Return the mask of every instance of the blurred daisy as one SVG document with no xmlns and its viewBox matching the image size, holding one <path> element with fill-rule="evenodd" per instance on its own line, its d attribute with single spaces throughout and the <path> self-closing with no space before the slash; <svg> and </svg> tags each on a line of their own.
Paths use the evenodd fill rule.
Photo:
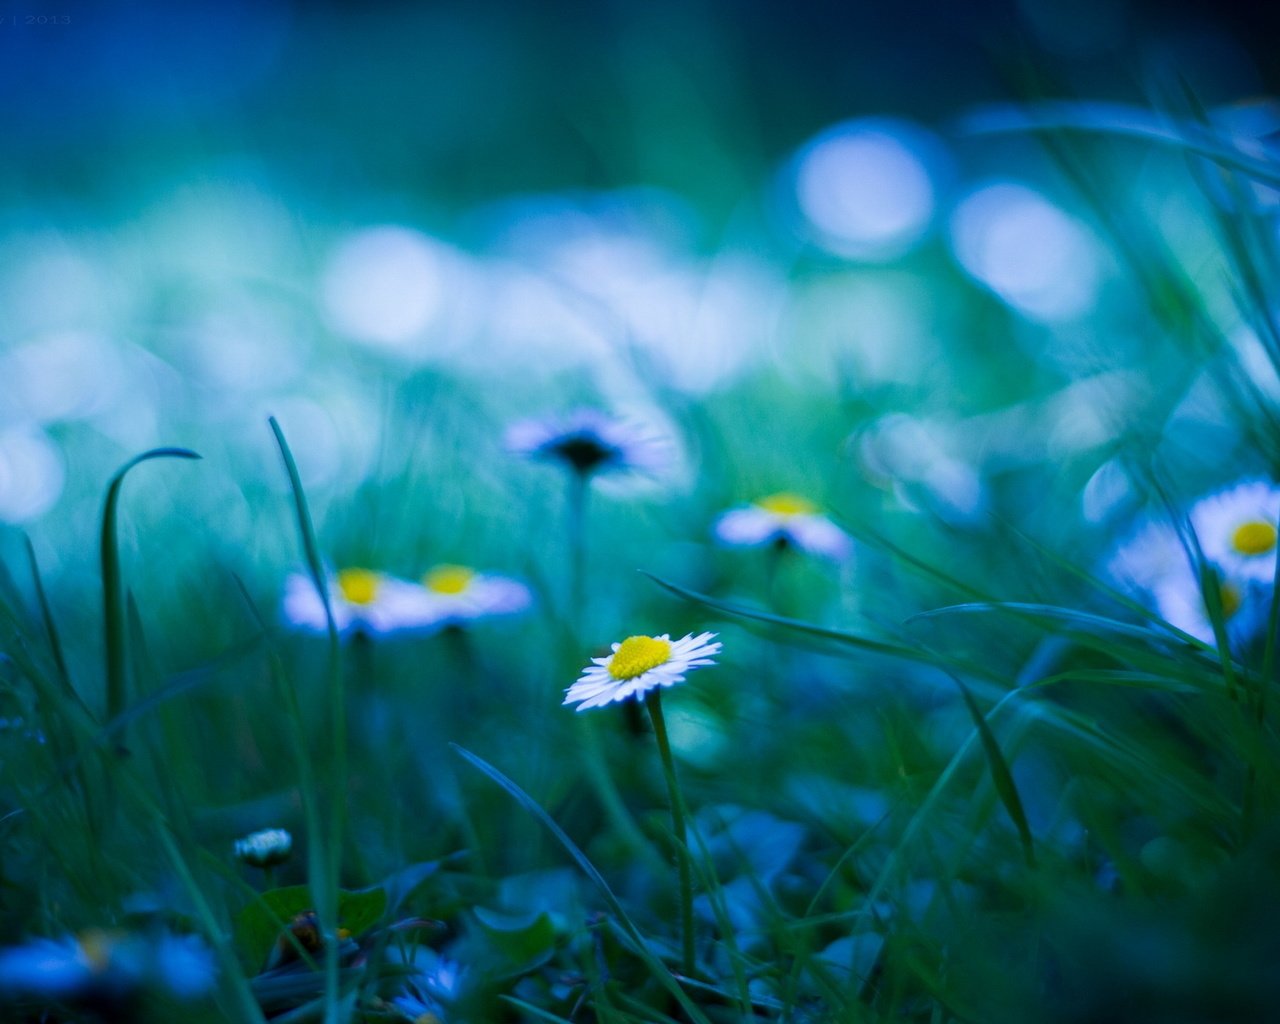
<svg viewBox="0 0 1280 1024">
<path fill-rule="evenodd" d="M 771 495 L 723 513 L 714 524 L 714 535 L 723 543 L 735 546 L 759 546 L 769 544 L 789 546 L 836 561 L 842 561 L 850 556 L 852 545 L 849 536 L 819 511 L 813 503 L 796 494 L 784 492 Z"/>
<path fill-rule="evenodd" d="M 1280 517 L 1280 490 L 1265 481 L 1250 481 L 1202 499 L 1189 512 L 1191 524 L 1206 559 L 1221 568 L 1227 577 L 1271 583 L 1274 577 L 1277 542 L 1277 521 Z"/>
<path fill-rule="evenodd" d="M 580 408 L 563 415 L 528 419 L 511 424 L 504 437 L 509 451 L 534 459 L 561 463 L 583 477 L 599 472 L 620 471 L 638 471 L 653 474 L 667 468 L 672 459 L 666 444 L 648 430 L 632 422 L 616 418 L 594 409 Z"/>
<path fill-rule="evenodd" d="M 1153 592 L 1157 611 L 1170 624 L 1210 645 L 1216 644 L 1212 622 L 1204 595 L 1193 574 L 1188 569 L 1181 573 L 1168 576 L 1155 585 Z M 1234 646 L 1246 643 L 1259 633 L 1266 620 L 1268 603 L 1265 597 L 1265 588 L 1245 581 L 1218 579 L 1218 600 L 1229 645 Z"/>
<path fill-rule="evenodd" d="M 1125 590 L 1136 593 L 1168 623 L 1208 644 L 1215 644 L 1213 628 L 1204 596 L 1189 553 L 1183 546 L 1174 527 L 1167 523 L 1152 521 L 1137 528 L 1114 552 L 1106 566 L 1107 574 Z M 1229 643 L 1233 646 L 1245 643 L 1257 634 L 1266 619 L 1268 588 L 1241 576 L 1215 575 L 1219 586 L 1218 598 Z"/>
<path fill-rule="evenodd" d="M 708 642 L 717 634 L 707 632 L 673 641 L 667 634 L 657 637 L 638 635 L 612 645 L 612 655 L 592 659 L 592 663 L 568 690 L 563 704 L 579 703 L 578 711 L 602 706 L 634 696 L 639 697 L 656 687 L 669 687 L 684 680 L 686 672 L 693 668 L 714 664 L 713 656 L 719 653 L 722 645 L 718 642 Z"/>
<path fill-rule="evenodd" d="M 405 992 L 393 999 L 393 1005 L 415 1024 L 430 1024 L 444 1020 L 446 1008 L 452 1005 L 458 998 L 466 973 L 457 963 L 437 954 L 431 966 L 423 965 L 407 984 Z"/>
<path fill-rule="evenodd" d="M 480 573 L 463 565 L 443 564 L 434 567 L 422 577 L 420 599 L 414 608 L 405 610 L 408 624 L 418 626 L 444 627 L 464 624 L 480 618 L 518 613 L 528 608 L 532 601 L 529 589 L 517 580 L 496 574 Z"/>
<path fill-rule="evenodd" d="M 141 988 L 161 989 L 180 999 L 197 999 L 211 991 L 217 978 L 214 957 L 205 943 L 196 936 L 160 932 L 149 935 L 134 935 L 118 932 L 94 929 L 59 939 L 36 938 L 23 945 L 0 950 L 0 1002 L 6 997 L 75 1002 L 86 1000 L 123 1000 Z"/>
<path fill-rule="evenodd" d="M 268 829 L 255 832 L 241 839 L 236 840 L 234 844 L 234 854 L 239 861 L 253 867 L 265 868 L 284 863 L 290 857 L 292 850 L 292 838 L 290 833 L 283 829 Z"/>
<path fill-rule="evenodd" d="M 346 568 L 332 575 L 329 581 L 329 598 L 335 625 L 340 634 L 354 628 L 376 635 L 389 633 L 413 624 L 414 618 L 421 615 L 420 587 L 409 582 L 363 568 Z M 309 575 L 295 572 L 286 580 L 283 615 L 290 624 L 302 629 L 321 632 L 327 629 L 324 604 Z"/>
</svg>

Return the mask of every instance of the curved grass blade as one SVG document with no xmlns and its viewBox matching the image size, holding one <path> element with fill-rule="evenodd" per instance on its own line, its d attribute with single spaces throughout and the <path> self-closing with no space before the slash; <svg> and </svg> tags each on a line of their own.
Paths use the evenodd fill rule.
<svg viewBox="0 0 1280 1024">
<path fill-rule="evenodd" d="M 331 634 L 336 633 L 325 572 L 316 539 L 313 522 L 306 499 L 297 465 L 281 427 L 275 417 L 271 416 L 268 421 L 282 456 L 290 483 L 294 501 L 297 524 L 309 573 L 324 606 L 328 628 Z"/>
<path fill-rule="evenodd" d="M 1060 606 L 1026 602 L 985 601 L 946 606 L 917 613 L 905 620 L 910 623 L 949 615 L 994 612 L 1012 612 L 1034 618 L 1044 618 L 1052 621 L 1078 625 L 1087 633 L 1101 631 L 1143 641 L 1160 640 L 1160 636 L 1147 629 L 1098 615 Z M 1213 649 L 1191 635 L 1175 629 L 1177 638 L 1207 650 Z"/>
<path fill-rule="evenodd" d="M 852 633 L 781 616 L 714 598 L 680 586 L 643 570 L 638 571 L 663 588 L 685 599 L 740 617 L 766 623 L 856 648 L 875 654 L 936 665 L 944 665 L 943 661 L 927 652 L 914 647 L 869 639 Z"/>
<path fill-rule="evenodd" d="M 662 985 L 670 992 L 692 1020 L 705 1024 L 710 1023 L 685 992 L 670 971 L 648 948 L 641 934 L 604 878 L 582 851 L 539 804 L 513 781 L 483 759 L 452 742 L 451 747 L 462 757 L 503 789 L 550 832 L 597 888 L 605 902 L 634 946 L 634 950 Z"/>
<path fill-rule="evenodd" d="M 125 615 L 117 534 L 118 507 L 122 485 L 127 474 L 136 466 L 147 461 L 160 458 L 201 459 L 199 453 L 183 448 L 166 447 L 148 450 L 130 460 L 113 476 L 108 487 L 103 512 L 100 546 L 106 659 L 106 720 L 115 719 L 124 709 L 127 697 L 127 663 Z"/>
<path fill-rule="evenodd" d="M 1060 102 L 1048 102 L 1020 107 L 1001 105 L 987 107 L 970 114 L 958 122 L 961 132 L 975 135 L 1049 133 L 1072 131 L 1125 137 L 1184 152 L 1192 152 L 1241 172 L 1254 180 L 1280 186 L 1280 173 L 1271 162 L 1253 157 L 1229 144 L 1216 134 L 1192 123 L 1171 123 L 1166 119 L 1140 108 L 1119 104 Z"/>
</svg>

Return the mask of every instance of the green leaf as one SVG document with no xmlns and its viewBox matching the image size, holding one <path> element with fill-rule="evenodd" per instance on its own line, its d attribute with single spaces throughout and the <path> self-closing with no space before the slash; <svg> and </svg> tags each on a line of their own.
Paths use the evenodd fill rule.
<svg viewBox="0 0 1280 1024">
<path fill-rule="evenodd" d="M 517 915 L 506 914 L 476 906 L 473 910 L 474 917 L 494 948 L 515 967 L 527 968 L 547 958 L 555 948 L 556 932 L 551 916 L 544 911 Z"/>
<path fill-rule="evenodd" d="M 239 913 L 235 929 L 237 946 L 245 962 L 254 971 L 262 966 L 281 932 L 296 915 L 315 909 L 315 901 L 308 886 L 298 885 L 271 890 L 263 893 Z M 338 925 L 357 937 L 367 931 L 383 917 L 388 904 L 386 891 L 381 886 L 370 889 L 355 891 L 340 890 L 338 898 Z"/>
</svg>

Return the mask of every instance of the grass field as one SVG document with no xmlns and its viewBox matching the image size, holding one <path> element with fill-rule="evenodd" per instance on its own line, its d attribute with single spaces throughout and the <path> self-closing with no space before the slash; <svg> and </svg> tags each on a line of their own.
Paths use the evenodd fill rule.
<svg viewBox="0 0 1280 1024">
<path fill-rule="evenodd" d="M 1212 108 L 1181 92 L 1155 109 L 1090 103 L 985 105 L 934 129 L 882 116 L 833 124 L 741 186 L 732 215 L 716 220 L 702 198 L 646 187 L 516 194 L 439 214 L 422 195 L 328 215 L 257 172 L 218 165 L 137 211 L 68 209 L 6 220 L 0 451 L 0 1016 L 15 1021 L 660 1021 L 1191 1022 L 1269 1020 L 1280 993 L 1280 787 L 1276 679 L 1280 334 L 1274 314 L 1280 177 L 1265 104 Z"/>
</svg>

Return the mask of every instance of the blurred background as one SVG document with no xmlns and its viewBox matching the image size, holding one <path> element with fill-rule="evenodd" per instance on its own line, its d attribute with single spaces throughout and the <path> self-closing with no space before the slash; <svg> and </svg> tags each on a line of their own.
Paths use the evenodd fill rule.
<svg viewBox="0 0 1280 1024">
<path fill-rule="evenodd" d="M 720 438 L 760 400 L 822 409 L 804 429 L 859 437 L 860 472 L 919 478 L 956 519 L 982 508 L 982 468 L 1008 423 L 977 424 L 981 440 L 926 461 L 921 452 L 965 446 L 965 434 L 931 421 L 1009 408 L 1140 343 L 1105 233 L 1034 139 L 970 137 L 955 127 L 975 105 L 1048 96 L 1145 104 L 1179 78 L 1211 109 L 1269 95 L 1278 70 L 1263 46 L 1278 17 L 1264 7 L 1045 0 L 957 5 L 589 4 L 93 4 L 32 0 L 4 5 L 0 33 L 0 350 L 0 521 L 30 529 L 51 573 L 79 554 L 108 468 L 149 444 L 184 443 L 210 456 L 199 486 L 223 510 L 226 537 L 249 532 L 248 511 L 222 492 L 279 483 L 263 418 L 274 411 L 295 439 L 306 481 L 321 497 L 432 464 L 442 500 L 461 486 L 449 465 L 481 480 L 498 474 L 492 442 L 505 418 L 581 401 L 668 419 L 701 402 Z M 1123 146 L 1105 169 L 1117 201 L 1160 210 L 1160 230 L 1201 274 L 1193 202 L 1169 191 L 1180 161 Z M 766 450 L 758 479 L 719 478 L 712 497 L 724 501 L 785 481 Z M 1271 108 L 1249 105 L 1233 129 L 1256 137 L 1275 129 Z M 829 447 L 811 477 L 835 480 L 836 451 Z M 1086 421 L 1058 433 L 1104 434 Z"/>
</svg>

